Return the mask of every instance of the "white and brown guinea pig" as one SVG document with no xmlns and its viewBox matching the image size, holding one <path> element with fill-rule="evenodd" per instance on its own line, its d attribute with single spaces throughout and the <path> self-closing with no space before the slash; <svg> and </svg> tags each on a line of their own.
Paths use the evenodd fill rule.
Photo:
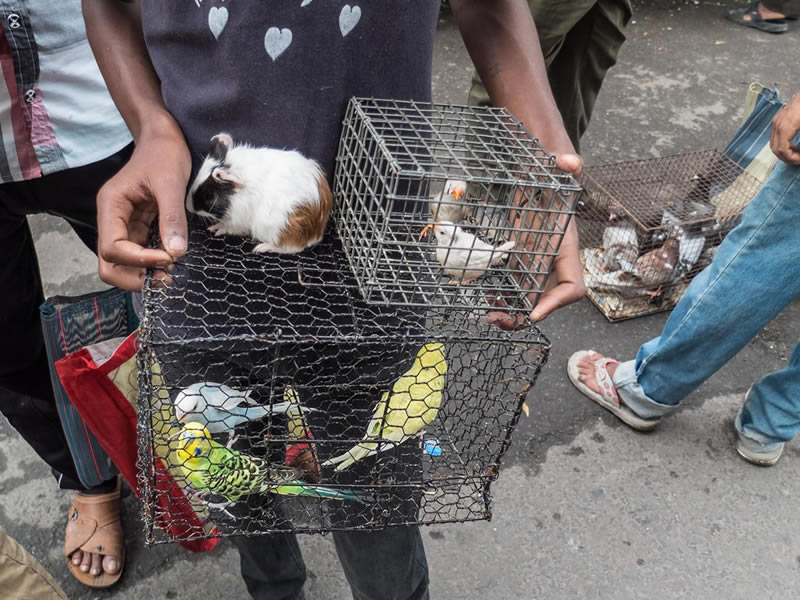
<svg viewBox="0 0 800 600">
<path fill-rule="evenodd" d="M 297 253 L 321 241 L 328 222 L 332 201 L 331 189 L 319 164 L 298 152 L 234 144 L 230 134 L 220 133 L 212 138 L 209 152 L 187 194 L 186 207 L 188 211 L 217 221 L 207 229 L 217 236 L 228 234 L 250 237 L 258 242 L 253 252 Z"/>
</svg>

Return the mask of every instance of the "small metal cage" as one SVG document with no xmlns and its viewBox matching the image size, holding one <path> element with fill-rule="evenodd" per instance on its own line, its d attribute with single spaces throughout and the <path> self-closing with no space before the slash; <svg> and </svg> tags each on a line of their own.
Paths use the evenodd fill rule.
<svg viewBox="0 0 800 600">
<path fill-rule="evenodd" d="M 505 333 L 471 311 L 372 306 L 363 301 L 336 240 L 330 239 L 300 255 L 254 255 L 250 240 L 210 237 L 203 227 L 192 223 L 188 253 L 173 267 L 171 285 L 161 286 L 152 278 L 146 281 L 139 341 L 139 481 L 148 543 L 168 541 L 156 524 L 168 531 L 170 541 L 237 535 L 379 529 L 396 525 L 471 521 L 491 518 L 491 487 L 520 415 L 521 407 L 548 356 L 549 344 L 536 327 Z M 361 450 L 377 450 L 376 454 L 360 458 Z"/>
<path fill-rule="evenodd" d="M 611 322 L 645 315 L 673 308 L 694 276 L 709 264 L 725 235 L 739 222 L 742 211 L 759 189 L 759 182 L 728 157 L 714 149 L 659 158 L 587 167 L 583 181 L 585 192 L 576 209 L 587 296 Z"/>
<path fill-rule="evenodd" d="M 555 162 L 506 110 L 373 99 L 352 99 L 348 107 L 338 153 L 335 176 L 335 223 L 349 265 L 367 303 L 393 306 L 491 308 L 501 305 L 508 310 L 531 310 L 542 291 L 581 190 L 573 178 L 556 167 Z M 429 239 L 419 237 L 427 225 L 438 223 Z"/>
</svg>

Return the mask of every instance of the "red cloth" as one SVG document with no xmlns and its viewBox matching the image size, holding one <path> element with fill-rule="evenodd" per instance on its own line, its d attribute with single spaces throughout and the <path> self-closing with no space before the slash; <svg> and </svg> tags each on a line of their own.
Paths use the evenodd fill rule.
<svg viewBox="0 0 800 600">
<path fill-rule="evenodd" d="M 89 350 L 84 348 L 57 361 L 55 366 L 64 388 L 75 407 L 136 495 L 140 497 L 137 475 L 137 413 L 129 401 L 108 375 L 135 356 L 136 333 L 129 336 L 116 350 L 111 357 L 100 365 L 96 365 Z M 194 552 L 210 551 L 219 544 L 219 539 L 205 539 L 185 541 L 189 537 L 207 536 L 202 520 L 191 509 L 181 489 L 170 475 L 163 461 L 155 460 L 156 480 L 160 487 L 154 491 L 156 501 L 162 509 L 156 512 L 156 523 L 171 539 L 180 540 L 182 546 Z M 164 519 L 165 511 L 169 511 L 169 519 Z"/>
</svg>

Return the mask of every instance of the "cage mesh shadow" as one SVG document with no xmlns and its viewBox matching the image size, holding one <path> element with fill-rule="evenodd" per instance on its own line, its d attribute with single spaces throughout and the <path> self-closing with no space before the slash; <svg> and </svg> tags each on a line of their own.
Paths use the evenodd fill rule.
<svg viewBox="0 0 800 600">
<path fill-rule="evenodd" d="M 337 240 L 333 237 L 306 252 L 294 256 L 253 255 L 251 241 L 212 237 L 193 220 L 188 253 L 174 266 L 171 286 L 161 287 L 151 277 L 146 281 L 139 341 L 139 470 L 147 539 L 151 543 L 168 541 L 153 523 L 168 524 L 173 540 L 236 535 L 378 529 L 396 525 L 459 522 L 491 518 L 491 486 L 520 415 L 521 405 L 548 357 L 549 343 L 536 327 L 505 333 L 472 311 L 375 306 L 364 301 Z"/>
<path fill-rule="evenodd" d="M 709 264 L 725 235 L 739 222 L 743 209 L 758 191 L 760 183 L 733 161 L 715 149 L 659 158 L 587 167 L 583 181 L 585 192 L 576 209 L 576 219 L 580 233 L 582 262 L 588 297 L 611 322 L 672 309 L 694 276 Z"/>
<path fill-rule="evenodd" d="M 343 127 L 335 171 L 335 223 L 348 262 L 363 297 L 370 303 L 392 306 L 491 308 L 501 303 L 508 310 L 530 311 L 541 293 L 582 188 L 570 176 L 556 167 L 555 162 L 507 111 L 500 109 L 357 98 L 350 101 Z M 428 238 L 420 237 L 428 224 L 441 223 Z M 448 222 L 460 227 L 454 236 Z"/>
</svg>

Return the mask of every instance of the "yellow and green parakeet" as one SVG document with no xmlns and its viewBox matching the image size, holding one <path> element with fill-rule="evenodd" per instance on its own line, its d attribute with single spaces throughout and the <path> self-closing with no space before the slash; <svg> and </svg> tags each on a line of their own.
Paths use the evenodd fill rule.
<svg viewBox="0 0 800 600">
<path fill-rule="evenodd" d="M 442 401 L 447 369 L 444 344 L 437 342 L 428 342 L 420 349 L 410 369 L 395 382 L 390 392 L 384 392 L 367 427 L 366 434 L 361 442 L 343 454 L 325 461 L 322 466 L 336 465 L 336 471 L 341 471 L 356 462 L 379 452 L 399 445 L 415 436 L 436 419 Z"/>
<path fill-rule="evenodd" d="M 305 484 L 301 479 L 303 471 L 292 467 L 271 464 L 264 460 L 226 447 L 212 440 L 209 431 L 200 423 L 186 423 L 177 436 L 178 444 L 175 455 L 184 471 L 186 479 L 197 491 L 218 495 L 232 503 L 249 494 L 270 493 L 293 496 L 303 496 L 341 500 L 350 500 L 367 503 L 366 495 L 315 485 Z"/>
</svg>

